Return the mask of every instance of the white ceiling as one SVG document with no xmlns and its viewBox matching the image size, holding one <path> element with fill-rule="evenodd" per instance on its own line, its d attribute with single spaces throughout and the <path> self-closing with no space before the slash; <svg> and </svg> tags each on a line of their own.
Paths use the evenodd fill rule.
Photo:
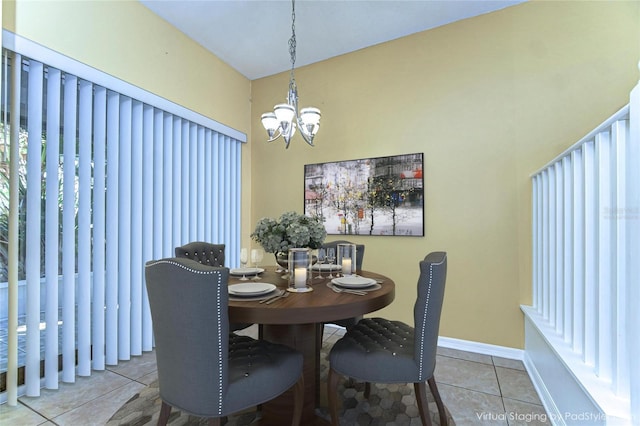
<svg viewBox="0 0 640 426">
<path fill-rule="evenodd" d="M 297 0 L 295 5 L 296 17 L 295 21 L 297 46 L 296 67 L 306 65 L 404 36 L 500 9 L 520 3 L 525 0 L 301 0 Z M 252 80 L 285 71 L 291 68 L 288 44 L 291 33 L 291 2 L 287 0 L 140 0 L 144 5 L 248 78 Z"/>
</svg>

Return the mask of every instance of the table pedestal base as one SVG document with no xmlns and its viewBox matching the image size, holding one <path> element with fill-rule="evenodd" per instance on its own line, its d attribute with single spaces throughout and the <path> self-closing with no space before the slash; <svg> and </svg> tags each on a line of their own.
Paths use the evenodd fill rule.
<svg viewBox="0 0 640 426">
<path fill-rule="evenodd" d="M 318 403 L 319 378 L 320 350 L 319 334 L 322 324 L 312 324 L 276 325 L 263 324 L 262 329 L 262 338 L 269 341 L 286 345 L 297 350 L 303 354 L 304 399 L 301 425 L 327 425 L 327 422 L 315 414 L 315 408 Z M 268 425 L 281 426 L 291 424 L 291 418 L 293 411 L 293 397 L 291 389 L 282 395 L 262 405 L 262 414 L 261 425 Z"/>
</svg>

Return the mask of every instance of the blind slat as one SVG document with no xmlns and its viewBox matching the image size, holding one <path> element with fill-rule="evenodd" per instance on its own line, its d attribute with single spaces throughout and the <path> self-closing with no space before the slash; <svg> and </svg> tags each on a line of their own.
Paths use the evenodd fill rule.
<svg viewBox="0 0 640 426">
<path fill-rule="evenodd" d="M 64 81 L 63 134 L 63 205 L 62 256 L 63 270 L 62 339 L 63 370 L 62 381 L 69 383 L 75 382 L 75 305 L 76 301 L 75 294 L 76 275 L 75 246 L 75 210 L 76 206 L 75 189 L 76 134 L 77 130 L 76 124 L 77 106 L 77 77 L 66 74 Z"/>
<path fill-rule="evenodd" d="M 59 70 L 49 70 L 47 82 L 47 119 L 46 150 L 46 202 L 45 214 L 47 219 L 45 226 L 46 231 L 45 260 L 46 292 L 45 321 L 46 325 L 45 358 L 45 387 L 49 389 L 58 389 L 58 360 L 59 352 L 58 345 L 59 333 L 58 329 L 59 311 L 58 307 L 59 303 L 58 292 L 59 282 L 58 278 L 59 261 L 58 257 L 59 247 L 59 235 L 60 231 L 58 199 L 60 179 L 58 175 L 60 152 L 60 117 L 59 113 L 61 98 L 61 74 Z"/>
<path fill-rule="evenodd" d="M 142 233 L 141 234 L 143 219 L 143 169 L 144 165 L 143 158 L 143 104 L 135 100 L 132 104 L 131 164 L 131 279 L 131 289 L 130 293 L 131 305 L 130 322 L 131 344 L 130 351 L 131 355 L 141 355 L 143 350 L 142 309 L 142 288 L 144 280 L 144 271 Z"/>
<path fill-rule="evenodd" d="M 78 376 L 89 376 L 91 371 L 91 316 L 90 299 L 91 277 L 91 210 L 92 174 L 91 170 L 92 164 L 92 121 L 93 85 L 87 81 L 81 80 L 79 84 L 78 124 L 79 128 L 78 187 L 78 245 L 77 250 L 78 258 L 77 313 L 77 322 Z"/>
<path fill-rule="evenodd" d="M 106 89 L 98 86 L 95 90 L 94 101 L 94 175 L 93 198 L 93 270 L 92 345 L 94 349 L 92 366 L 94 370 L 105 370 L 105 268 L 106 264 L 105 255 L 106 209 L 106 168 Z"/>
<path fill-rule="evenodd" d="M 119 268 L 118 291 L 118 360 L 130 360 L 131 328 L 130 322 L 131 308 L 131 218 L 132 213 L 131 208 L 132 179 L 131 163 L 132 125 L 132 100 L 128 97 L 120 96 L 120 105 L 119 167 L 118 220 L 118 264 Z"/>
<path fill-rule="evenodd" d="M 28 113 L 27 172 L 26 180 L 27 192 L 26 201 L 28 205 L 37 207 L 27 209 L 26 226 L 26 256 L 25 269 L 27 284 L 26 333 L 26 392 L 27 396 L 40 396 L 40 382 L 39 377 L 40 363 L 40 249 L 41 233 L 40 229 L 41 213 L 40 205 L 41 199 L 41 150 L 42 120 L 43 116 L 42 103 L 44 69 L 42 63 L 31 61 L 29 69 Z"/>
<path fill-rule="evenodd" d="M 119 153 L 120 95 L 109 90 L 107 97 L 107 154 L 106 219 L 106 255 L 105 330 L 106 341 L 105 346 L 105 357 L 107 365 L 116 365 L 118 361 L 118 261 L 118 241 L 119 233 L 117 232 L 119 224 L 118 208 L 119 176 Z"/>
</svg>

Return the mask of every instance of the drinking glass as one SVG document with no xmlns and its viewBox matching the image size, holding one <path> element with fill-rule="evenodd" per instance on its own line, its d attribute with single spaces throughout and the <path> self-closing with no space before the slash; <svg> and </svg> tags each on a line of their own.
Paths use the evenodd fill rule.
<svg viewBox="0 0 640 426">
<path fill-rule="evenodd" d="M 335 250 L 335 248 L 330 247 L 332 248 L 327 248 L 326 259 L 329 264 L 329 275 L 326 277 L 330 279 L 334 278 L 333 274 L 332 273 L 332 266 L 336 259 Z"/>
<path fill-rule="evenodd" d="M 326 260 L 326 251 L 323 247 L 318 250 L 318 255 L 317 262 L 319 275 L 314 278 L 317 279 L 323 279 L 322 272 L 322 266 Z"/>
<path fill-rule="evenodd" d="M 241 248 L 240 255 L 240 262 L 242 266 L 243 272 L 243 276 L 239 279 L 242 280 L 248 280 L 248 279 L 245 274 L 245 268 L 248 261 L 248 252 L 247 248 Z"/>
<path fill-rule="evenodd" d="M 264 251 L 260 249 L 252 249 L 251 252 L 251 261 L 254 267 L 258 268 L 260 263 L 263 259 Z M 257 272 L 252 279 L 255 280 L 259 280 L 260 278 L 259 274 Z"/>
</svg>

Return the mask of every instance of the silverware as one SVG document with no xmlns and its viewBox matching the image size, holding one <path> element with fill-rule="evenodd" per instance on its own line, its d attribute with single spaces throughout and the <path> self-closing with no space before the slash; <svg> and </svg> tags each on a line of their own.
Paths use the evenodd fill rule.
<svg viewBox="0 0 640 426">
<path fill-rule="evenodd" d="M 345 293 L 357 295 L 361 295 L 362 296 L 367 295 L 366 291 L 357 290 L 345 289 L 337 287 L 332 285 L 331 287 L 334 292 L 339 293 Z"/>
<path fill-rule="evenodd" d="M 261 303 L 266 303 L 270 301 L 278 298 L 283 296 L 282 295 L 286 292 L 283 290 L 278 290 L 275 295 L 273 295 L 258 302 Z"/>
<path fill-rule="evenodd" d="M 289 296 L 289 292 L 285 291 L 282 292 L 284 293 L 280 295 L 269 300 L 264 303 L 266 304 L 270 304 L 282 298 L 286 298 Z"/>
</svg>

